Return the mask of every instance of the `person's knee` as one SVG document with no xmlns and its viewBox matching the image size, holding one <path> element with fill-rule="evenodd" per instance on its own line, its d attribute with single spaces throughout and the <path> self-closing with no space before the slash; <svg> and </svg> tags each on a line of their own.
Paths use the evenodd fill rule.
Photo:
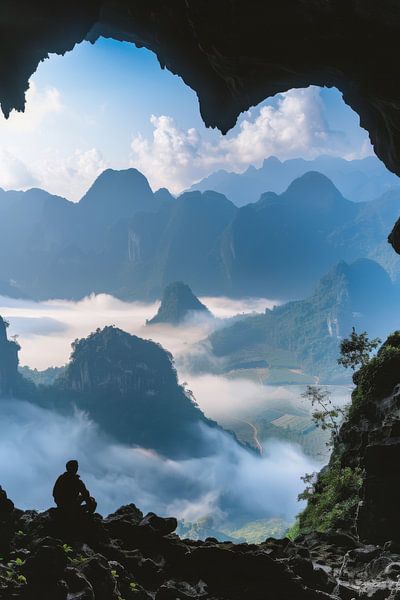
<svg viewBox="0 0 400 600">
<path fill-rule="evenodd" d="M 87 512 L 91 513 L 91 514 L 95 512 L 97 507 L 97 503 L 95 499 L 93 497 L 89 497 L 86 501 L 86 508 Z"/>
</svg>

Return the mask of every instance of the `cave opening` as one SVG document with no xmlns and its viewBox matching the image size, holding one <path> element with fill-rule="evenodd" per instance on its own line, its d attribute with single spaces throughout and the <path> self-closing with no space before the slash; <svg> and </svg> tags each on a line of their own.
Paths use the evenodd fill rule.
<svg viewBox="0 0 400 600">
<path fill-rule="evenodd" d="M 295 88 L 266 100 L 244 113 L 227 135 L 206 128 L 199 113 L 195 93 L 168 71 L 161 70 L 154 54 L 124 42 L 101 39 L 93 45 L 85 41 L 63 57 L 55 55 L 41 64 L 30 82 L 25 112 L 1 121 L 0 187 L 4 188 L 1 253 L 11 259 L 2 262 L 0 314 L 9 322 L 8 336 L 18 336 L 22 375 L 36 384 L 50 386 L 63 375 L 72 341 L 111 324 L 140 337 L 154 339 L 174 355 L 180 383 L 186 380 L 205 416 L 236 435 L 237 446 L 212 430 L 207 442 L 222 459 L 213 461 L 211 486 L 195 485 L 193 475 L 179 464 L 179 477 L 164 466 L 163 445 L 153 455 L 143 441 L 130 466 L 128 449 L 123 444 L 116 450 L 103 442 L 91 420 L 82 413 L 65 420 L 56 412 L 44 438 L 26 438 L 38 448 L 29 467 L 33 473 L 48 475 L 45 452 L 53 448 L 52 474 L 72 443 L 82 452 L 85 474 L 108 510 L 130 500 L 133 488 L 148 510 L 173 511 L 182 519 L 182 532 L 205 537 L 207 533 L 238 540 L 260 541 L 269 535 L 284 536 L 300 508 L 296 498 L 303 486 L 299 476 L 319 468 L 328 460 L 327 435 L 314 427 L 310 407 L 300 398 L 305 386 L 320 380 L 340 407 L 348 402 L 352 381 L 336 367 L 338 344 L 354 325 L 382 338 L 393 329 L 400 264 L 385 240 L 398 211 L 398 180 L 374 155 L 368 137 L 336 88 Z M 193 314 L 184 324 L 162 323 L 149 330 L 145 322 L 156 314 L 165 287 L 180 280 L 188 284 L 211 314 Z M 45 508 L 49 494 L 44 479 L 31 499 L 22 484 L 27 469 L 20 469 L 18 478 L 5 469 L 5 486 L 21 506 Z M 3 422 L 14 437 L 18 421 L 29 431 L 29 422 L 44 430 L 49 406 L 5 407 L 9 415 Z M 205 479 L 212 459 L 195 454 L 197 479 Z M 274 331 L 267 343 L 251 330 L 267 326 Z M 94 448 L 111 464 L 110 470 L 89 457 Z M 233 475 L 239 491 L 229 488 L 224 471 Z M 3 435 L 4 455 L 9 452 L 10 437 Z M 165 481 L 170 477 L 179 490 L 172 493 Z M 385 318 L 375 316 L 384 298 Z M 165 492 L 165 499 L 153 491 L 157 483 Z M 233 501 L 217 483 L 220 476 Z M 54 453 L 55 439 L 66 439 Z M 239 325 L 244 314 L 250 327 Z M 342 303 L 343 293 L 352 299 Z M 144 473 L 154 471 L 154 480 Z M 300 330 L 307 323 L 306 336 Z"/>
</svg>

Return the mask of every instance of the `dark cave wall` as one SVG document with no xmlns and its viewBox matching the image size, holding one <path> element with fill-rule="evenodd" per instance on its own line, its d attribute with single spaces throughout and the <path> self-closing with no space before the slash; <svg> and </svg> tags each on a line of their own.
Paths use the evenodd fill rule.
<svg viewBox="0 0 400 600">
<path fill-rule="evenodd" d="M 400 4 L 395 0 L 282 0 L 271 2 L 263 0 L 71 0 L 62 4 L 45 0 L 2 0 L 0 11 L 0 102 L 6 116 L 14 108 L 22 111 L 29 78 L 49 52 L 64 53 L 85 38 L 93 42 L 101 35 L 137 43 L 155 51 L 162 66 L 179 75 L 197 93 L 204 122 L 225 132 L 234 125 L 239 114 L 267 97 L 294 87 L 304 87 L 310 84 L 336 86 L 343 92 L 345 101 L 360 115 L 361 126 L 368 130 L 376 153 L 390 169 L 400 175 L 400 84 L 398 56 L 398 43 L 400 28 Z M 394 235 L 391 240 L 396 250 L 400 251 L 399 235 Z"/>
</svg>

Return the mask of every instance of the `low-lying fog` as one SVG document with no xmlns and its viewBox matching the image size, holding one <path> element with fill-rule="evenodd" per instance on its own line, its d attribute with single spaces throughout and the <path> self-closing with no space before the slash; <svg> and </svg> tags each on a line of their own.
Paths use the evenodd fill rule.
<svg viewBox="0 0 400 600">
<path fill-rule="evenodd" d="M 0 314 L 10 322 L 9 335 L 17 335 L 21 346 L 20 359 L 21 365 L 27 365 L 33 368 L 44 369 L 50 366 L 60 366 L 65 364 L 69 359 L 71 342 L 77 338 L 85 337 L 97 328 L 109 325 L 115 325 L 130 333 L 159 342 L 176 357 L 185 352 L 189 345 L 204 338 L 219 323 L 209 319 L 193 320 L 184 327 L 177 328 L 164 325 L 145 326 L 146 319 L 153 317 L 158 309 L 159 303 L 124 302 L 105 294 L 91 296 L 77 302 L 62 300 L 53 300 L 39 303 L 0 297 Z M 246 299 L 242 301 L 225 298 L 206 298 L 200 298 L 217 318 L 227 318 L 243 313 L 264 311 L 266 307 L 271 308 L 276 302 L 265 299 Z"/>
<path fill-rule="evenodd" d="M 100 512 L 108 513 L 127 502 L 135 502 L 143 511 L 151 510 L 191 520 L 212 514 L 222 520 L 242 517 L 248 520 L 278 516 L 290 522 L 301 508 L 296 497 L 304 486 L 299 477 L 319 468 L 317 461 L 305 456 L 299 446 L 276 440 L 262 440 L 264 455 L 259 456 L 244 449 L 223 433 L 205 428 L 202 435 L 217 436 L 218 453 L 206 458 L 177 461 L 167 460 L 154 453 L 138 448 L 125 447 L 107 438 L 82 413 L 69 418 L 58 415 L 23 402 L 1 401 L 0 406 L 0 482 L 17 504 L 23 507 L 44 508 L 52 504 L 51 486 L 68 458 L 79 458 L 83 477 L 98 500 Z M 17 335 L 21 346 L 20 364 L 40 369 L 66 364 L 70 353 L 70 345 L 73 340 L 87 335 L 98 327 L 113 324 L 131 333 L 158 341 L 180 361 L 195 343 L 202 339 L 221 323 L 210 320 L 189 323 L 183 327 L 156 326 L 146 327 L 144 322 L 156 313 L 159 304 L 126 303 L 106 295 L 97 295 L 75 302 L 57 300 L 37 303 L 0 297 L 0 314 L 10 322 L 9 335 Z M 282 387 L 263 386 L 247 380 L 231 380 L 226 377 L 207 374 L 199 375 L 179 372 L 180 381 L 186 381 L 206 415 L 216 420 L 227 415 L 231 417 L 247 414 L 250 409 L 280 403 L 298 405 L 301 391 L 297 386 Z M 215 316 L 223 318 L 253 311 L 261 312 L 275 304 L 267 299 L 233 300 L 225 298 L 201 298 Z M 343 401 L 341 392 L 337 396 Z"/>
<path fill-rule="evenodd" d="M 211 514 L 217 523 L 222 520 L 244 518 L 249 520 L 271 516 L 279 516 L 290 521 L 300 509 L 295 497 L 303 487 L 299 477 L 316 466 L 293 446 L 274 441 L 267 445 L 264 456 L 260 457 L 243 449 L 224 433 L 205 427 L 203 433 L 220 451 L 208 457 L 178 461 L 163 458 L 155 453 L 138 448 L 127 448 L 108 439 L 81 413 L 69 418 L 47 411 L 24 402 L 4 400 L 0 404 L 0 463 L 1 483 L 15 503 L 24 508 L 46 508 L 52 504 L 52 486 L 67 458 L 74 456 L 79 458 L 82 476 L 92 494 L 97 498 L 100 512 L 107 513 L 126 503 L 133 502 L 143 510 L 169 514 L 192 521 Z"/>
</svg>

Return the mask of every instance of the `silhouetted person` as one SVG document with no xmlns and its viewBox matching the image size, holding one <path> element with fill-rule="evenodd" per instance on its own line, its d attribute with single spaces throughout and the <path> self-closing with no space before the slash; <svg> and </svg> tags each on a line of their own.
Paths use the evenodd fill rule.
<svg viewBox="0 0 400 600">
<path fill-rule="evenodd" d="M 66 463 L 66 472 L 59 476 L 53 488 L 53 494 L 54 500 L 58 508 L 65 510 L 66 512 L 73 513 L 85 512 L 90 514 L 95 512 L 97 505 L 96 501 L 90 494 L 84 483 L 81 481 L 80 476 L 77 474 L 79 466 L 77 460 L 71 460 Z"/>
</svg>

